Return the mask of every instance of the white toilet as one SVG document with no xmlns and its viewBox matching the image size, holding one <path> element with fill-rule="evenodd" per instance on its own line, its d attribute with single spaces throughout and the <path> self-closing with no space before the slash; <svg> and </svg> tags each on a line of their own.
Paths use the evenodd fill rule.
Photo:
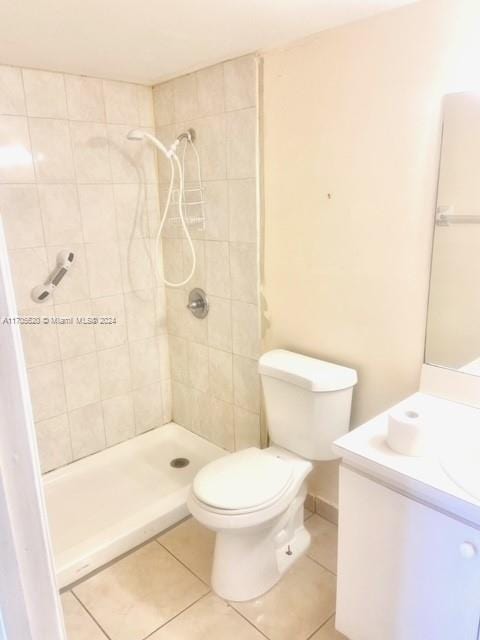
<svg viewBox="0 0 480 640">
<path fill-rule="evenodd" d="M 213 590 L 221 597 L 235 601 L 250 600 L 268 591 L 309 546 L 310 536 L 304 526 L 303 507 L 307 492 L 306 479 L 313 467 L 311 460 L 330 460 L 335 458 L 331 446 L 334 440 L 348 431 L 353 387 L 358 379 L 354 370 L 284 350 L 274 350 L 263 355 L 259 362 L 271 446 L 262 450 L 254 447 L 227 455 L 208 464 L 196 474 L 188 500 L 189 510 L 199 522 L 216 532 L 216 538 L 211 582 Z"/>
</svg>

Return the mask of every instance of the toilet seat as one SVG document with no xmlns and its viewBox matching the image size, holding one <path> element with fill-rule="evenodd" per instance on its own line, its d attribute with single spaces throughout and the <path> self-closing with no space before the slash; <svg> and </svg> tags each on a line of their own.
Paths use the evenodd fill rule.
<svg viewBox="0 0 480 640">
<path fill-rule="evenodd" d="M 293 460 L 270 453 L 266 450 L 262 450 L 253 447 L 220 458 L 206 465 L 197 475 L 194 480 L 192 490 L 195 497 L 206 509 L 215 512 L 234 514 L 244 514 L 264 509 L 277 501 L 289 488 L 295 477 L 295 468 Z"/>
</svg>

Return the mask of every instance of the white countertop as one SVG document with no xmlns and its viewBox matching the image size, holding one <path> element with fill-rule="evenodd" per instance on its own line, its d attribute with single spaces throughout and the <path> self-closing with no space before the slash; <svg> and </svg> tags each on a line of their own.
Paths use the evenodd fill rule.
<svg viewBox="0 0 480 640">
<path fill-rule="evenodd" d="M 432 425 L 435 445 L 431 455 L 423 457 L 411 457 L 398 454 L 391 449 L 386 442 L 388 414 L 394 407 L 376 417 L 338 439 L 334 444 L 334 449 L 343 459 L 345 463 L 379 479 L 382 483 L 393 486 L 394 488 L 480 527 L 480 502 L 453 482 L 444 470 L 440 462 L 447 451 L 463 438 L 472 437 L 475 431 L 480 435 L 480 409 L 461 404 L 422 393 L 415 393 L 396 405 L 406 410 L 415 410 Z"/>
</svg>

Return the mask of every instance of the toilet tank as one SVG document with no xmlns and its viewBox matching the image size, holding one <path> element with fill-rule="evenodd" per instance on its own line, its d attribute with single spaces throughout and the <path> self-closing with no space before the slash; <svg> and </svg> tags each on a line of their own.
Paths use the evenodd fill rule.
<svg viewBox="0 0 480 640">
<path fill-rule="evenodd" d="M 353 388 L 357 382 L 356 370 L 284 350 L 273 350 L 262 355 L 259 361 L 259 371 L 262 382 L 267 424 L 270 438 L 273 443 L 310 460 L 331 460 L 337 457 L 332 450 L 333 441 L 348 431 L 350 419 Z"/>
</svg>

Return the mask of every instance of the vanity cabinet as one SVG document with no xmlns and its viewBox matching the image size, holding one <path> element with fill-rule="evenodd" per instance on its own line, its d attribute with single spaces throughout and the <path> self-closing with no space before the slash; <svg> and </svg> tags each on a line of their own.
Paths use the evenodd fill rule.
<svg viewBox="0 0 480 640">
<path fill-rule="evenodd" d="M 379 482 L 343 465 L 340 471 L 338 586 L 336 627 L 351 640 L 477 640 L 479 636 L 480 602 L 480 531 L 455 518 L 384 486 Z"/>
</svg>

